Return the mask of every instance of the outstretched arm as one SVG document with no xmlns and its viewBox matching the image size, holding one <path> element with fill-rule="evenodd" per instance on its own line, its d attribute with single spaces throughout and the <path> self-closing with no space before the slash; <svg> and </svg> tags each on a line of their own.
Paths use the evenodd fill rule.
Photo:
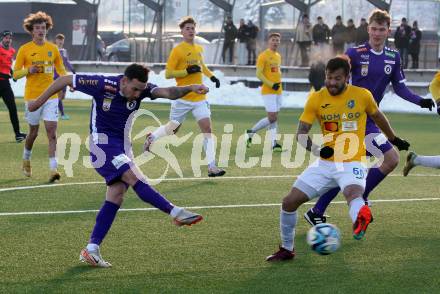
<svg viewBox="0 0 440 294">
<path fill-rule="evenodd" d="M 187 94 L 191 92 L 194 92 L 200 94 L 206 94 L 209 90 L 210 89 L 203 85 L 190 85 L 186 86 L 182 86 L 164 87 L 165 88 L 158 87 L 154 89 L 153 89 L 151 98 L 155 99 L 158 98 L 164 98 L 172 100 L 175 100 L 181 98 Z"/>
<path fill-rule="evenodd" d="M 37 99 L 28 103 L 28 110 L 31 112 L 35 111 L 39 108 L 52 96 L 60 91 L 65 87 L 68 86 L 72 86 L 73 82 L 73 76 L 71 75 L 66 75 L 61 77 L 60 77 L 51 84 Z"/>
<path fill-rule="evenodd" d="M 391 142 L 396 136 L 388 120 L 382 112 L 378 110 L 373 114 L 369 115 L 370 117 L 376 124 Z"/>
<path fill-rule="evenodd" d="M 391 143 L 397 147 L 399 151 L 404 150 L 408 150 L 410 146 L 410 143 L 396 136 L 394 131 L 385 115 L 380 111 L 379 110 L 372 114 L 369 114 L 369 116 L 376 124 L 387 137 Z"/>
</svg>

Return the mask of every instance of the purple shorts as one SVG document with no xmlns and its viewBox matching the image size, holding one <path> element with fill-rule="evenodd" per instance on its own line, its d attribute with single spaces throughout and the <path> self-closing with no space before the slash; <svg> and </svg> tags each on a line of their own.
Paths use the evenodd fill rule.
<svg viewBox="0 0 440 294">
<path fill-rule="evenodd" d="M 90 144 L 90 154 L 92 162 L 92 165 L 95 169 L 105 180 L 107 185 L 110 185 L 120 180 L 122 176 L 126 171 L 130 169 L 132 163 L 131 159 L 127 156 L 125 152 L 123 143 L 121 144 L 97 144 L 99 145 Z"/>
<path fill-rule="evenodd" d="M 388 140 L 385 135 L 381 133 L 381 132 L 375 124 L 367 124 L 365 142 L 367 152 L 366 153 L 367 156 L 373 156 L 377 158 L 381 158 L 386 152 L 393 148 L 392 144 Z"/>
</svg>

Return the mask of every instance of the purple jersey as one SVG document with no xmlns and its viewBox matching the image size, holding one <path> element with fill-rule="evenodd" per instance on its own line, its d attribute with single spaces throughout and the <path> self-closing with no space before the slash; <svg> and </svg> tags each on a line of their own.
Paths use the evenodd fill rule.
<svg viewBox="0 0 440 294">
<path fill-rule="evenodd" d="M 64 48 L 60 48 L 62 49 L 59 49 L 60 54 L 63 60 L 64 67 L 68 70 L 73 73 L 75 72 L 74 69 L 69 60 L 68 54 L 66 49 Z M 54 75 L 54 79 L 57 79 L 59 76 L 55 68 Z"/>
<path fill-rule="evenodd" d="M 141 94 L 139 98 L 133 101 L 129 101 L 121 95 L 120 88 L 120 80 L 123 76 L 77 75 L 74 75 L 73 82 L 74 89 L 87 94 L 93 96 L 92 108 L 90 126 L 90 132 L 94 140 L 98 134 L 106 134 L 109 140 L 124 141 L 124 129 L 129 116 L 134 112 L 139 109 L 141 100 L 147 97 L 151 98 L 153 89 L 158 86 L 148 83 L 146 88 Z"/>
<path fill-rule="evenodd" d="M 400 64 L 400 56 L 397 51 L 386 47 L 379 53 L 373 50 L 368 43 L 348 49 L 346 53 L 350 58 L 351 64 L 351 84 L 368 89 L 372 93 L 377 104 L 380 104 L 385 92 L 387 86 L 391 83 L 396 94 L 406 100 L 415 104 L 419 105 L 421 98 L 410 91 L 405 84 L 405 77 Z M 367 124 L 367 133 L 378 130 L 373 121 L 368 117 Z"/>
</svg>

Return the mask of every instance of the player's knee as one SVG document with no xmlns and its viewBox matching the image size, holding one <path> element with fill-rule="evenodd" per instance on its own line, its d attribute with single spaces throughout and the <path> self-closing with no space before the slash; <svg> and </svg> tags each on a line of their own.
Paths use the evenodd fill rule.
<svg viewBox="0 0 440 294">
<path fill-rule="evenodd" d="M 290 194 L 283 198 L 282 205 L 282 209 L 285 211 L 291 212 L 296 211 L 298 207 L 300 204 L 294 196 Z"/>
<path fill-rule="evenodd" d="M 393 149 L 390 150 L 390 151 L 385 154 L 384 161 L 382 165 L 385 170 L 390 172 L 396 168 L 398 166 L 400 158 L 399 157 L 399 153 Z"/>
<path fill-rule="evenodd" d="M 272 113 L 268 115 L 268 119 L 270 123 L 273 123 L 277 121 L 277 115 Z"/>
</svg>

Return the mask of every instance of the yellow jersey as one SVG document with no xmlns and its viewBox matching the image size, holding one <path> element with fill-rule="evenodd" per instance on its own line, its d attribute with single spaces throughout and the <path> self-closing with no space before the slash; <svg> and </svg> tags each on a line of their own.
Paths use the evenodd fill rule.
<svg viewBox="0 0 440 294">
<path fill-rule="evenodd" d="M 437 99 L 437 104 L 439 103 L 438 101 L 440 98 L 440 71 L 438 72 L 437 72 L 432 81 L 430 84 L 429 90 L 430 90 L 432 96 L 436 101 Z"/>
<path fill-rule="evenodd" d="M 48 88 L 53 81 L 55 67 L 60 76 L 67 74 L 66 73 L 62 58 L 56 45 L 47 41 L 41 46 L 31 41 L 21 46 L 18 51 L 14 68 L 14 71 L 18 71 L 24 68 L 27 69 L 33 66 L 38 66 L 38 72 L 33 74 L 27 73 L 26 79 L 24 99 L 28 101 L 30 100 L 34 100 Z M 51 99 L 58 97 L 55 94 Z"/>
<path fill-rule="evenodd" d="M 271 88 L 274 83 L 281 83 L 281 72 L 280 68 L 281 64 L 281 56 L 279 53 L 269 49 L 267 49 L 259 54 L 256 65 L 257 69 L 257 77 L 264 82 L 263 83 L 261 90 L 262 95 L 273 94 L 282 94 L 282 86 L 276 91 Z M 258 72 L 262 73 L 263 77 L 259 76 Z"/>
<path fill-rule="evenodd" d="M 202 84 L 202 73 L 211 78 L 214 74 L 205 66 L 203 59 L 203 49 L 200 45 L 188 43 L 184 41 L 172 49 L 166 65 L 166 75 L 175 76 L 177 86 L 184 86 L 194 84 Z M 192 92 L 190 92 L 181 99 L 193 102 L 205 100 L 206 96 L 205 94 L 199 94 Z M 191 65 L 197 65 L 201 67 L 202 71 L 197 73 L 189 74 L 186 73 L 186 68 Z M 178 72 L 180 74 L 174 74 Z"/>
<path fill-rule="evenodd" d="M 330 95 L 326 87 L 310 95 L 307 101 L 303 112 L 299 120 L 312 125 L 316 118 L 320 125 L 322 133 L 324 137 L 324 145 L 334 148 L 334 156 L 326 160 L 338 162 L 365 161 L 366 151 L 364 141 L 365 136 L 367 115 L 372 115 L 378 111 L 378 107 L 370 91 L 364 88 L 351 85 L 347 85 L 345 91 L 339 95 L 335 96 Z"/>
</svg>

